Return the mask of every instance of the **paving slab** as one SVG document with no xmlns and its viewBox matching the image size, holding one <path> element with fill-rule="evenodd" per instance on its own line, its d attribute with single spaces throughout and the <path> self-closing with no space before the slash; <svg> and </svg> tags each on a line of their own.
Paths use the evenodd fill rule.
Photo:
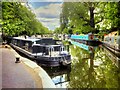
<svg viewBox="0 0 120 90">
<path fill-rule="evenodd" d="M 2 89 L 2 49 L 0 49 L 0 89 Z M 1 44 L 0 46 L 1 48 Z"/>
<path fill-rule="evenodd" d="M 36 77 L 37 77 L 34 73 L 34 72 L 31 68 L 31 71 L 29 67 L 29 69 L 22 63 L 15 63 L 16 58 L 15 57 L 14 53 L 12 53 L 12 51 L 6 48 L 2 48 L 1 52 L 2 50 L 2 88 L 38 88 L 38 87 L 39 86 L 39 88 L 43 88 L 42 87 L 42 81 L 39 80 L 37 83 L 37 84 L 36 83 L 36 79 L 37 81 Z M 38 85 L 37 85 L 38 83 L 39 82 L 40 82 L 39 85 Z M 33 73 L 34 75 L 32 75 Z"/>
</svg>

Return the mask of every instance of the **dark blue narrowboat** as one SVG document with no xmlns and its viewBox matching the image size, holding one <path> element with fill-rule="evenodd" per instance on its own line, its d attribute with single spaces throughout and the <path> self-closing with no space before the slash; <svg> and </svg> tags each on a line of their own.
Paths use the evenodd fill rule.
<svg viewBox="0 0 120 90">
<path fill-rule="evenodd" d="M 18 37 L 14 37 L 13 36 L 12 41 L 10 45 L 15 49 L 23 54 L 28 57 L 35 61 L 42 66 L 47 66 L 52 67 L 56 66 L 67 65 L 71 63 L 71 56 L 68 51 L 66 51 L 65 47 L 62 43 L 60 44 L 56 42 L 58 41 L 51 38 L 42 38 L 38 39 L 32 38 L 24 38 Z"/>
</svg>

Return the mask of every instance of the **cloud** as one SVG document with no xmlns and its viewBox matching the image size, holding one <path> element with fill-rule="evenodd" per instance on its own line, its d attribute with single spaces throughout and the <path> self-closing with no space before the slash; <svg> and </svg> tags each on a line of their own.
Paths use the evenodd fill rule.
<svg viewBox="0 0 120 90">
<path fill-rule="evenodd" d="M 41 13 L 37 16 L 44 18 L 44 17 L 49 18 L 55 18 L 60 17 L 58 15 L 54 15 L 48 12 L 46 13 Z"/>
<path fill-rule="evenodd" d="M 59 19 L 57 18 L 38 18 L 39 21 L 42 22 L 43 25 L 47 27 L 51 30 L 54 30 L 55 28 L 60 26 Z"/>
<path fill-rule="evenodd" d="M 62 2 L 64 0 L 27 0 L 30 2 Z"/>
<path fill-rule="evenodd" d="M 57 18 L 39 18 L 37 19 L 43 22 L 52 22 L 57 21 L 58 23 L 59 19 Z"/>
<path fill-rule="evenodd" d="M 60 15 L 61 7 L 61 3 L 49 3 L 51 4 L 47 5 L 34 9 L 34 13 L 35 12 L 37 17 L 39 20 L 39 21 L 43 23 L 43 25 L 47 26 L 48 28 L 53 30 L 54 29 L 60 25 L 59 19 Z"/>
<path fill-rule="evenodd" d="M 43 17 L 50 18 L 55 18 L 59 17 L 61 9 L 61 4 L 57 3 L 58 4 L 49 4 L 48 6 L 42 7 L 35 9 L 35 11 L 38 17 L 42 17 L 43 19 Z"/>
</svg>

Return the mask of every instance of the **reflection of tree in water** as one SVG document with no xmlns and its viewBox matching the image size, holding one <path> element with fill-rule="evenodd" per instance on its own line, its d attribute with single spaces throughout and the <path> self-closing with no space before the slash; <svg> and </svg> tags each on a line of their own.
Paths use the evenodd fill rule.
<svg viewBox="0 0 120 90">
<path fill-rule="evenodd" d="M 49 68 L 47 67 L 43 67 L 44 69 L 49 75 L 53 81 L 56 86 L 57 84 L 59 88 L 64 87 L 64 84 L 70 81 L 70 77 L 71 67 L 71 63 L 70 65 L 59 67 L 53 67 Z M 59 87 L 59 85 L 60 85 L 60 86 Z"/>
<path fill-rule="evenodd" d="M 100 56 L 104 58 L 101 58 L 101 61 L 104 63 L 100 65 L 96 70 L 98 78 L 98 81 L 102 83 L 103 84 L 105 88 L 116 88 L 120 87 L 119 78 L 120 78 L 119 74 L 120 76 L 119 70 L 113 63 L 106 55 L 105 52 L 104 54 L 102 49 L 101 49 L 98 51 L 96 52 L 100 52 Z M 99 76 L 98 74 L 99 72 Z"/>
<path fill-rule="evenodd" d="M 78 62 L 74 63 L 74 61 L 73 61 L 71 70 L 69 86 L 71 88 L 116 88 L 120 87 L 120 80 L 119 82 L 120 78 L 120 74 L 118 70 L 118 68 L 117 68 L 113 65 L 112 61 L 108 59 L 108 58 L 105 54 L 101 48 L 96 48 L 94 52 L 88 53 L 88 51 L 86 51 L 78 47 L 76 48 L 71 47 L 71 53 L 74 53 L 74 56 L 78 57 L 78 61 L 77 59 L 73 59 Z M 96 67 L 94 63 L 95 62 L 96 62 L 99 61 L 102 63 Z M 89 58 L 83 57 L 84 55 L 85 57 L 87 53 L 87 56 L 91 56 Z M 90 65 L 88 65 L 88 61 L 90 60 Z M 83 54 L 80 54 L 81 53 Z"/>
</svg>

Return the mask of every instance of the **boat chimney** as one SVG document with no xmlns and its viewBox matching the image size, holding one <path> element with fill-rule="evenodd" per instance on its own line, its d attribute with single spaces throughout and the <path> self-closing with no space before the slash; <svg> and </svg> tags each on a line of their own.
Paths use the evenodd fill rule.
<svg viewBox="0 0 120 90">
<path fill-rule="evenodd" d="M 25 34 L 24 38 L 25 36 L 25 40 L 27 38 Z"/>
</svg>

